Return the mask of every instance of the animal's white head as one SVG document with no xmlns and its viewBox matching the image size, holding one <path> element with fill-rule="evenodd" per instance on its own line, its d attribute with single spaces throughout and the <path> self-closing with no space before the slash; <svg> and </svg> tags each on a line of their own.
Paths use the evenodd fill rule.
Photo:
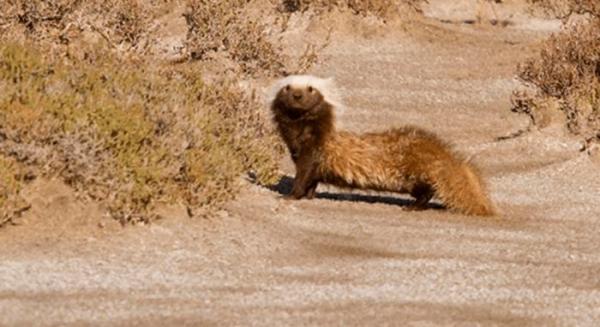
<svg viewBox="0 0 600 327">
<path fill-rule="evenodd" d="M 266 97 L 270 105 L 280 96 L 280 100 L 285 99 L 287 105 L 292 107 L 296 106 L 300 109 L 309 109 L 304 107 L 310 106 L 314 102 L 325 101 L 338 110 L 343 109 L 341 103 L 338 91 L 332 78 L 325 79 L 309 75 L 292 75 L 276 81 L 269 91 Z"/>
</svg>

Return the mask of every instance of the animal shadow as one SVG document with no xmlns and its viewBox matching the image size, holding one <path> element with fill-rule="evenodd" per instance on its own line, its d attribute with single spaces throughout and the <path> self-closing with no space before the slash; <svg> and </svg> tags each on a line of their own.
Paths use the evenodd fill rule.
<svg viewBox="0 0 600 327">
<path fill-rule="evenodd" d="M 318 199 L 324 199 L 336 201 L 361 202 L 373 204 L 379 203 L 381 204 L 394 205 L 404 207 L 408 207 L 415 202 L 409 199 L 404 199 L 391 196 L 381 195 L 374 195 L 350 193 L 317 192 L 315 197 Z M 284 176 L 275 184 L 264 186 L 273 191 L 278 193 L 281 195 L 286 195 L 291 192 L 294 180 L 291 176 Z M 436 203 L 429 203 L 427 209 L 443 209 L 444 207 Z"/>
</svg>

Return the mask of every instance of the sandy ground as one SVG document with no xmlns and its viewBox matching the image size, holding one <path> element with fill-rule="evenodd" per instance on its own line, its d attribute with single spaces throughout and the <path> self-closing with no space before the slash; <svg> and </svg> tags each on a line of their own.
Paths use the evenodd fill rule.
<svg viewBox="0 0 600 327">
<path fill-rule="evenodd" d="M 0 326 L 128 325 L 286 325 L 505 326 L 595 326 L 600 320 L 600 166 L 578 151 L 579 145 L 555 127 L 503 141 L 494 140 L 528 126 L 528 119 L 509 113 L 509 95 L 519 82 L 513 77 L 516 63 L 533 54 L 538 42 L 555 27 L 553 22 L 514 19 L 516 24 L 505 27 L 462 23 L 464 12 L 449 9 L 432 0 L 426 18 L 397 30 L 373 33 L 368 28 L 361 37 L 336 37 L 313 73 L 334 77 L 345 92 L 347 107 L 339 116 L 339 125 L 350 130 L 374 130 L 411 123 L 436 131 L 478 162 L 489 181 L 492 196 L 503 214 L 495 218 L 466 217 L 434 207 L 418 213 L 404 210 L 410 199 L 396 196 L 358 193 L 349 194 L 325 187 L 319 189 L 319 199 L 291 202 L 280 200 L 280 193 L 290 186 L 288 177 L 274 191 L 246 183 L 242 196 L 212 218 L 191 220 L 175 209 L 165 209 L 170 218 L 150 226 L 121 228 L 103 214 L 103 207 L 78 200 L 64 185 L 54 181 L 41 181 L 31 186 L 26 195 L 34 205 L 18 226 L 0 229 Z M 293 169 L 286 162 L 286 174 L 293 176 Z"/>
</svg>

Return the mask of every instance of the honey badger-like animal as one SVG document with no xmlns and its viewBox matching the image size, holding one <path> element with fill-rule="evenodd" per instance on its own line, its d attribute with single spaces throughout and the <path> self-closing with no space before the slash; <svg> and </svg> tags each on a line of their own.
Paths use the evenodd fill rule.
<svg viewBox="0 0 600 327">
<path fill-rule="evenodd" d="M 383 191 L 408 193 L 415 198 L 414 209 L 423 209 L 434 194 L 449 208 L 465 214 L 486 216 L 494 214 L 494 208 L 486 193 L 485 186 L 476 168 L 451 149 L 447 144 L 431 133 L 416 127 L 407 126 L 376 133 L 355 134 L 336 130 L 335 125 L 334 108 L 339 106 L 337 95 L 331 81 L 307 75 L 294 75 L 280 80 L 273 86 L 270 98 L 270 105 L 278 131 L 286 144 L 296 166 L 296 174 L 291 192 L 287 197 L 292 199 L 313 198 L 319 182 L 338 186 Z"/>
</svg>

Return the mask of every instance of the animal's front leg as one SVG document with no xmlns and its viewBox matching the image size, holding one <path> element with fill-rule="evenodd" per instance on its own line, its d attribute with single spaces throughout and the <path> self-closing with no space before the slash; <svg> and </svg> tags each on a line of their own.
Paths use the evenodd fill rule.
<svg viewBox="0 0 600 327">
<path fill-rule="evenodd" d="M 306 197 L 310 198 L 314 197 L 315 190 L 318 183 L 318 180 L 316 174 L 317 169 L 316 164 L 310 160 L 299 160 L 296 166 L 296 170 L 297 170 L 293 185 L 292 190 L 286 197 L 288 199 L 300 199 L 306 196 Z"/>
</svg>

